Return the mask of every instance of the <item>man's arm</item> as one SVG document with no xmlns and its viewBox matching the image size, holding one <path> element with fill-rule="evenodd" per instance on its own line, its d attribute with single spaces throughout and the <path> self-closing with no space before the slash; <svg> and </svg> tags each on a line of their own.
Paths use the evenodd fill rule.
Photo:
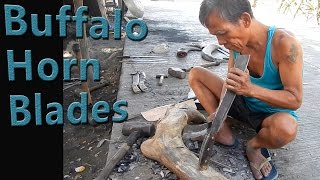
<svg viewBox="0 0 320 180">
<path fill-rule="evenodd" d="M 303 92 L 302 88 L 303 58 L 303 54 L 301 46 L 299 42 L 293 37 L 287 34 L 279 38 L 278 42 L 275 42 L 275 48 L 273 48 L 278 50 L 275 54 L 275 58 L 278 59 L 278 68 L 283 86 L 284 86 L 284 90 L 270 90 L 263 88 L 254 85 L 251 94 L 251 96 L 261 100 L 273 106 L 283 108 L 293 109 L 297 109 L 301 106 L 302 102 Z"/>
<path fill-rule="evenodd" d="M 283 32 L 279 37 L 274 43 L 274 51 L 273 58 L 277 60 L 276 62 L 277 64 L 280 76 L 284 89 L 282 90 L 272 90 L 261 87 L 251 83 L 250 81 L 250 77 L 248 72 L 243 72 L 235 68 L 231 68 L 228 74 L 227 84 L 226 87 L 232 90 L 239 95 L 243 95 L 253 97 L 265 102 L 275 107 L 291 109 L 297 110 L 301 106 L 302 100 L 302 77 L 303 55 L 301 46 L 299 42 L 292 36 Z"/>
</svg>

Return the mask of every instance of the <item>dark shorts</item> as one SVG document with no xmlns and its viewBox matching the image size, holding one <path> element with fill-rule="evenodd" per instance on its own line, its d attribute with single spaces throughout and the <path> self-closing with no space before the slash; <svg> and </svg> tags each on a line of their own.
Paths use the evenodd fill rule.
<svg viewBox="0 0 320 180">
<path fill-rule="evenodd" d="M 232 105 L 228 113 L 228 117 L 229 116 L 240 121 L 243 121 L 247 123 L 254 129 L 255 129 L 257 133 L 261 128 L 261 125 L 264 119 L 273 114 L 275 113 L 271 113 L 255 112 L 250 111 L 245 102 L 243 98 L 243 96 L 239 96 L 237 95 L 234 100 Z"/>
</svg>

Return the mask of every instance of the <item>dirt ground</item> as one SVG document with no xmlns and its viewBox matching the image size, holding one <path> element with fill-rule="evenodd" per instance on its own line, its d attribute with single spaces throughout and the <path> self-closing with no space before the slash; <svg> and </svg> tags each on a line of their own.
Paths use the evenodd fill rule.
<svg viewBox="0 0 320 180">
<path fill-rule="evenodd" d="M 63 135 L 63 172 L 64 179 L 91 179 L 95 178 L 106 163 L 109 144 L 109 141 L 112 125 L 111 119 L 107 124 L 97 126 L 93 126 L 89 124 L 79 125 L 73 125 L 66 122 L 64 126 Z M 92 96 L 93 104 L 98 101 L 104 101 L 108 102 L 110 106 L 117 100 L 118 85 L 121 72 L 121 64 L 117 58 L 111 58 L 122 55 L 124 41 L 124 37 L 120 40 L 114 40 L 111 32 L 110 34 L 109 40 L 97 40 L 89 39 L 89 54 L 90 58 L 100 60 L 100 70 L 101 82 L 107 81 L 110 84 L 92 92 Z M 78 80 L 68 82 L 64 82 L 64 113 L 66 117 L 68 105 L 73 102 L 79 102 L 80 98 L 77 94 L 81 88 Z M 74 39 L 68 37 L 63 41 L 64 50 L 71 52 L 72 46 Z M 75 78 L 79 77 L 76 69 L 72 68 L 72 73 L 71 77 Z M 80 172 L 76 172 L 76 168 L 84 170 Z M 96 82 L 89 87 L 91 87 L 100 83 Z M 70 26 L 69 31 L 73 30 L 72 25 Z M 72 31 L 67 35 L 72 37 Z M 113 116 L 110 114 L 109 119 Z M 92 110 L 88 110 L 89 113 Z"/>
</svg>

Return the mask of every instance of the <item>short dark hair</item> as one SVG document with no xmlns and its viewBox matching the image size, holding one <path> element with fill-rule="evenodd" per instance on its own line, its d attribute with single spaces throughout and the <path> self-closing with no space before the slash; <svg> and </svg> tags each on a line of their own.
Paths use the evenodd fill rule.
<svg viewBox="0 0 320 180">
<path fill-rule="evenodd" d="M 254 18 L 250 2 L 247 0 L 203 0 L 200 7 L 199 15 L 199 19 L 201 24 L 206 27 L 206 22 L 208 17 L 210 13 L 214 11 L 218 13 L 222 19 L 226 20 L 233 23 L 237 22 L 242 14 L 246 12 L 250 14 L 252 18 Z"/>
</svg>

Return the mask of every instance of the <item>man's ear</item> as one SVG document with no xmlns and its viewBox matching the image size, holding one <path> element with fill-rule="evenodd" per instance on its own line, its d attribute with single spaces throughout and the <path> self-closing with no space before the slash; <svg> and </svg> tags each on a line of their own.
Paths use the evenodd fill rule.
<svg viewBox="0 0 320 180">
<path fill-rule="evenodd" d="M 249 13 L 245 12 L 240 16 L 240 24 L 241 22 L 244 26 L 244 27 L 248 28 L 250 25 L 252 21 L 251 15 Z"/>
</svg>

